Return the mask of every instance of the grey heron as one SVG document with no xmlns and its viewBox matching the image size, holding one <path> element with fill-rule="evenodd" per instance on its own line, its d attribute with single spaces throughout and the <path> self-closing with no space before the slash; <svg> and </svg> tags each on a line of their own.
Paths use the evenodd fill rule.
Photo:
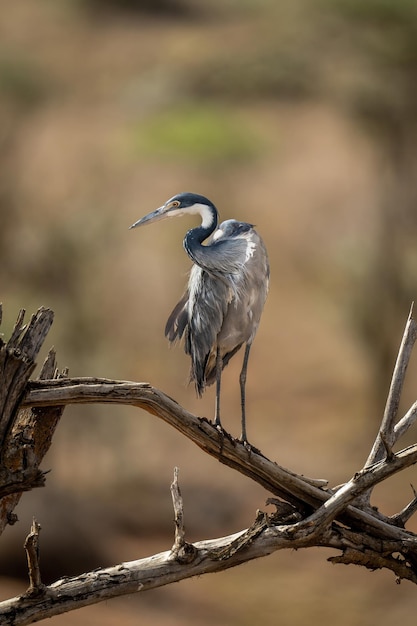
<svg viewBox="0 0 417 626">
<path fill-rule="evenodd" d="M 202 220 L 200 226 L 193 228 L 186 233 L 183 243 L 186 252 L 193 262 L 186 292 L 171 313 L 166 324 L 165 334 L 171 343 L 184 337 L 184 350 L 191 359 L 190 380 L 194 381 L 197 393 L 200 397 L 208 384 L 216 383 L 215 425 L 221 430 L 220 409 L 220 394 L 222 370 L 244 344 L 245 348 L 240 378 L 241 416 L 241 441 L 247 443 L 245 401 L 246 374 L 250 349 L 257 330 L 268 291 L 269 279 L 269 264 L 266 248 L 261 238 L 251 224 L 230 219 L 218 225 L 218 211 L 212 202 L 199 194 L 185 192 L 171 197 L 164 205 L 135 222 L 130 229 L 171 217 L 199 214 Z"/>
</svg>

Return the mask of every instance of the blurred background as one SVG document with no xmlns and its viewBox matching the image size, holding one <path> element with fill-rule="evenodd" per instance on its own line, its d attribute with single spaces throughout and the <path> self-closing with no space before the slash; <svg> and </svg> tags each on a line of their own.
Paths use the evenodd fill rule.
<svg viewBox="0 0 417 626">
<path fill-rule="evenodd" d="M 4 311 L 2 332 L 8 337 L 20 307 L 31 313 L 44 304 L 57 314 L 40 362 L 51 344 L 56 346 L 60 368 L 68 366 L 72 376 L 94 376 L 150 382 L 197 415 L 213 416 L 214 389 L 199 401 L 187 383 L 189 363 L 180 346 L 169 350 L 163 331 L 166 318 L 184 290 L 190 263 L 182 248 L 182 236 L 197 220 L 175 220 L 132 232 L 129 225 L 179 191 L 195 191 L 211 198 L 224 220 L 232 217 L 255 224 L 270 250 L 271 291 L 248 367 L 248 437 L 265 455 L 296 472 L 327 478 L 332 486 L 347 480 L 363 465 L 378 428 L 397 351 L 411 303 L 417 295 L 417 79 L 417 4 L 412 0 L 156 0 L 0 0 L 0 285 Z M 6 531 L 0 543 L 1 598 L 20 593 L 27 587 L 23 542 L 34 514 L 42 526 L 41 563 L 45 581 L 169 549 L 173 541 L 173 517 L 169 488 L 175 464 L 179 466 L 188 541 L 228 534 L 249 526 L 269 494 L 202 453 L 166 425 L 146 413 L 126 407 L 80 406 L 66 409 L 43 469 L 51 469 L 45 489 L 24 495 L 17 510 L 20 522 Z M 408 582 L 396 586 L 393 574 L 327 564 L 330 549 L 282 552 L 224 573 L 188 581 L 142 595 L 127 597 L 52 619 L 56 625 L 91 624 L 223 625 L 333 623 L 352 625 L 414 623 L 417 601 L 416 589 Z M 375 490 L 374 502 L 386 515 L 396 513 L 411 499 L 415 468 Z M 237 356 L 223 374 L 223 425 L 235 436 L 239 435 L 239 360 Z M 412 361 L 400 413 L 416 399 L 417 363 Z M 412 432 L 401 447 L 416 438 Z"/>
</svg>

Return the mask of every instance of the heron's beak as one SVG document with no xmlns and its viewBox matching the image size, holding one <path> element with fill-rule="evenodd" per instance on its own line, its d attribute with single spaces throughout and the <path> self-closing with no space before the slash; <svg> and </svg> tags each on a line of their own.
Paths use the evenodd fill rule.
<svg viewBox="0 0 417 626">
<path fill-rule="evenodd" d="M 130 229 L 147 224 L 149 224 L 163 219 L 167 217 L 167 212 L 169 208 L 165 205 L 164 205 L 143 217 L 130 226 Z"/>
</svg>

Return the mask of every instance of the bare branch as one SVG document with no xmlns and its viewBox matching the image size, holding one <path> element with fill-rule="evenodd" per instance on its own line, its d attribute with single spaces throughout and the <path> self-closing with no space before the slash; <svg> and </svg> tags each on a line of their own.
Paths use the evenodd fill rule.
<svg viewBox="0 0 417 626">
<path fill-rule="evenodd" d="M 396 424 L 394 428 L 394 443 L 413 425 L 417 418 L 417 402 L 415 402 L 410 408 L 404 416 L 404 417 L 399 420 Z"/>
<path fill-rule="evenodd" d="M 125 563 L 109 568 L 103 568 L 75 577 L 62 579 L 45 588 L 42 596 L 38 598 L 17 597 L 0 603 L 0 621 L 3 626 L 21 626 L 32 623 L 34 615 L 39 620 L 118 596 L 149 590 L 187 578 L 201 574 L 224 570 L 244 562 L 267 555 L 278 549 L 297 547 L 297 542 L 287 537 L 285 531 L 263 525 L 256 536 L 241 549 L 231 549 L 235 541 L 245 533 L 239 533 L 218 539 L 198 542 L 194 544 L 193 558 L 186 563 L 172 557 L 172 551 L 159 553 L 151 557 Z"/>
<path fill-rule="evenodd" d="M 171 485 L 171 492 L 175 517 L 175 537 L 174 546 L 172 550 L 173 553 L 178 553 L 180 549 L 185 543 L 185 531 L 184 522 L 183 501 L 178 482 L 178 477 L 179 471 L 178 467 L 174 467 L 174 479 Z"/>
<path fill-rule="evenodd" d="M 395 442 L 394 427 L 400 401 L 401 393 L 405 378 L 405 376 L 412 350 L 417 337 L 417 325 L 412 316 L 413 310 L 413 306 L 411 306 L 396 362 L 389 391 L 384 413 L 380 429 L 371 451 L 365 465 L 367 468 L 382 458 L 387 445 L 390 449 Z M 383 442 L 384 438 L 385 444 Z"/>
<path fill-rule="evenodd" d="M 174 471 L 174 479 L 171 485 L 171 492 L 175 517 L 175 539 L 174 544 L 171 550 L 171 558 L 182 563 L 189 563 L 194 560 L 196 550 L 193 545 L 186 542 L 185 539 L 184 513 L 183 506 L 183 501 L 178 482 L 179 469 L 175 466 Z"/>
<path fill-rule="evenodd" d="M 404 527 L 406 523 L 417 511 L 417 493 L 412 484 L 411 486 L 414 496 L 413 500 L 408 504 L 398 513 L 392 516 L 391 515 L 391 520 L 397 525 Z"/>
<path fill-rule="evenodd" d="M 63 379 L 57 370 L 54 351 L 50 352 L 42 370 L 41 380 L 26 383 L 30 367 L 23 369 L 25 383 L 16 397 L 9 372 L 20 371 L 22 352 L 35 354 L 40 340 L 31 335 L 42 316 L 39 311 L 26 329 L 21 313 L 7 348 L 0 341 L 0 373 L 6 370 L 9 392 L 0 387 L 0 424 L 3 428 L 2 465 L 0 469 L 0 493 L 5 495 L 4 523 L 12 521 L 13 502 L 6 498 L 17 498 L 29 479 L 40 479 L 39 464 L 51 442 L 52 435 L 65 405 L 73 403 L 110 403 L 131 405 L 145 410 L 168 423 L 213 457 L 263 486 L 274 496 L 266 502 L 276 506 L 273 515 L 258 511 L 254 522 L 249 528 L 229 536 L 190 544 L 185 540 L 184 505 L 175 468 L 171 491 L 175 520 L 175 540 L 171 550 L 148 558 L 97 570 L 75 577 L 62 579 L 46 587 L 42 583 L 39 566 L 39 526 L 35 520 L 25 543 L 29 566 L 30 588 L 24 596 L 0 603 L 0 624 L 23 625 L 117 596 L 158 587 L 199 574 L 223 570 L 281 549 L 324 546 L 342 550 L 341 556 L 333 557 L 331 562 L 352 563 L 372 569 L 383 567 L 391 570 L 400 578 L 406 578 L 417 584 L 417 536 L 403 527 L 417 508 L 417 497 L 398 514 L 389 518 L 368 506 L 365 497 L 376 484 L 417 462 L 417 443 L 394 454 L 392 445 L 417 417 L 417 404 L 395 425 L 400 395 L 411 350 L 417 336 L 417 327 L 410 314 L 402 341 L 380 430 L 364 469 L 356 473 L 350 481 L 335 489 L 327 489 L 327 480 L 304 478 L 268 459 L 256 448 L 246 446 L 224 431 L 220 432 L 209 420 L 192 415 L 170 398 L 148 384 L 93 378 Z M 19 494 L 13 490 L 20 484 Z"/>
<path fill-rule="evenodd" d="M 324 532 L 332 521 L 342 512 L 346 509 L 347 505 L 359 496 L 387 478 L 411 465 L 417 463 L 417 444 L 405 449 L 396 454 L 392 454 L 390 458 L 375 464 L 371 467 L 363 470 L 355 475 L 351 480 L 344 485 L 310 516 L 300 522 L 294 524 L 291 528 L 291 532 L 296 536 L 301 532 L 310 529 L 309 534 L 318 536 Z M 409 539 L 413 544 L 413 549 L 417 551 L 417 537 L 409 534 Z"/>
<path fill-rule="evenodd" d="M 32 597 L 36 597 L 44 594 L 45 587 L 42 582 L 41 577 L 39 563 L 39 533 L 42 527 L 34 518 L 33 520 L 30 532 L 25 541 L 24 546 L 27 557 L 30 585 L 25 595 Z"/>
<path fill-rule="evenodd" d="M 22 406 L 40 407 L 58 404 L 63 405 L 77 403 L 111 403 L 132 405 L 143 409 L 163 420 L 190 439 L 206 452 L 225 464 L 252 478 L 274 494 L 294 502 L 299 505 L 316 505 L 326 499 L 326 492 L 312 484 L 313 480 L 307 479 L 270 461 L 253 447 L 249 451 L 244 445 L 224 431 L 220 432 L 208 419 L 197 417 L 183 409 L 179 404 L 159 390 L 152 387 L 147 383 L 138 383 L 95 378 L 74 378 L 50 381 L 31 381 L 28 387 L 28 391 L 22 402 Z M 319 485 L 323 482 L 320 478 Z"/>
<path fill-rule="evenodd" d="M 61 579 L 44 589 L 39 597 L 18 597 L 0 603 L 0 623 L 5 626 L 20 626 L 60 614 L 118 596 L 149 590 L 197 575 L 224 570 L 282 549 L 296 549 L 313 545 L 332 547 L 342 550 L 345 564 L 349 562 L 364 565 L 382 563 L 379 567 L 387 567 L 403 578 L 417 582 L 417 577 L 413 569 L 409 567 L 404 559 L 400 569 L 396 560 L 388 556 L 403 549 L 403 542 L 373 539 L 340 526 L 328 529 L 320 539 L 301 533 L 296 537 L 290 532 L 291 524 L 274 525 L 274 516 L 269 517 L 264 513 L 258 512 L 254 525 L 244 531 L 218 539 L 195 542 L 187 562 L 173 557 L 172 551 L 163 552 L 146 558 L 92 571 L 75 577 Z M 358 561 L 360 552 L 367 554 L 367 560 Z"/>
<path fill-rule="evenodd" d="M 245 475 L 260 484 L 273 494 L 295 505 L 304 517 L 331 498 L 332 492 L 318 488 L 298 475 L 269 460 L 253 447 L 248 451 L 246 447 L 225 432 L 220 433 L 211 422 L 204 418 L 197 418 L 160 391 L 151 387 L 148 383 L 137 383 L 94 378 L 74 378 L 50 381 L 33 381 L 29 384 L 27 393 L 22 402 L 22 406 L 47 406 L 51 404 L 106 402 L 132 405 L 142 408 L 171 425 L 199 446 L 203 450 L 223 463 Z M 350 505 L 343 511 L 344 521 L 353 524 L 363 524 L 386 537 L 397 539 L 406 539 L 410 536 L 403 530 L 392 525 L 388 519 L 379 518 L 367 511 L 361 510 Z M 401 463 L 410 465 L 416 462 L 413 456 L 389 468 L 393 474 L 402 468 Z"/>
</svg>

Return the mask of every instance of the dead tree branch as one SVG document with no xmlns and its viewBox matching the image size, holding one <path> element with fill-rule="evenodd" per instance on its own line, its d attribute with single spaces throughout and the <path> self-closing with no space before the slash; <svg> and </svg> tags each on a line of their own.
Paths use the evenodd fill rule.
<svg viewBox="0 0 417 626">
<path fill-rule="evenodd" d="M 113 403 L 137 406 L 162 419 L 195 443 L 203 450 L 221 462 L 245 475 L 258 483 L 275 495 L 301 508 L 304 513 L 312 511 L 331 498 L 333 492 L 315 486 L 314 482 L 295 473 L 266 458 L 260 451 L 253 448 L 249 452 L 244 445 L 225 432 L 221 432 L 207 419 L 194 416 L 162 392 L 152 387 L 147 383 L 137 383 L 94 378 L 73 378 L 53 381 L 32 381 L 28 386 L 28 392 L 22 402 L 22 406 L 48 406 L 48 404 Z M 345 512 L 358 522 L 364 523 L 384 533 L 400 538 L 401 531 L 367 511 L 348 506 Z M 382 480 L 416 462 L 416 455 L 408 454 L 391 467 L 385 463 Z M 363 470 L 363 480 L 373 482 L 369 478 L 376 471 L 375 476 L 380 477 L 377 465 L 367 471 Z M 367 488 L 360 488 L 348 501 L 351 501 Z M 345 508 L 345 501 L 341 509 Z"/>
<path fill-rule="evenodd" d="M 174 544 L 171 550 L 171 558 L 179 561 L 183 563 L 189 563 L 193 561 L 195 557 L 195 548 L 192 544 L 185 542 L 184 510 L 183 501 L 178 481 L 179 468 L 175 467 L 174 470 L 174 479 L 171 485 L 171 493 L 175 517 L 175 539 Z"/>
<path fill-rule="evenodd" d="M 39 535 L 41 528 L 40 524 L 34 519 L 33 520 L 31 530 L 25 541 L 24 546 L 27 556 L 30 585 L 26 593 L 28 596 L 35 597 L 43 594 L 44 586 L 42 583 L 41 578 L 39 562 L 40 556 L 39 539 Z"/>
<path fill-rule="evenodd" d="M 384 452 L 392 447 L 397 439 L 395 431 L 395 421 L 396 419 L 406 372 L 409 362 L 414 344 L 417 338 L 417 324 L 412 316 L 413 310 L 412 305 L 410 311 L 396 361 L 386 404 L 384 413 L 379 432 L 366 463 L 365 467 L 369 466 L 383 458 Z M 403 431 L 406 424 L 408 425 L 410 420 L 403 422 Z"/>
<path fill-rule="evenodd" d="M 52 406 L 37 408 L 22 408 L 21 401 L 36 364 L 36 359 L 53 321 L 53 311 L 41 307 L 32 317 L 28 324 L 24 324 L 25 310 L 20 311 L 10 338 L 6 343 L 0 337 L 0 535 L 11 519 L 15 519 L 13 512 L 23 492 L 44 485 L 44 476 L 38 467 L 50 446 L 54 432 L 63 411 L 64 406 Z M 52 379 L 61 376 L 56 367 L 55 351 L 51 349 L 40 373 L 39 379 Z"/>
<path fill-rule="evenodd" d="M 376 485 L 417 462 L 417 443 L 395 452 L 392 447 L 414 422 L 417 415 L 417 401 L 403 417 L 397 420 L 399 398 L 412 348 L 417 336 L 417 325 L 410 314 L 401 345 L 381 426 L 365 466 L 343 485 L 333 489 L 327 488 L 327 480 L 306 478 L 266 458 L 257 448 L 248 448 L 224 431 L 220 432 L 209 420 L 192 415 L 168 396 L 148 384 L 95 378 L 67 378 L 57 373 L 53 353 L 44 367 L 40 380 L 28 381 L 28 371 L 33 371 L 33 361 L 24 371 L 25 379 L 18 394 L 13 397 L 11 381 L 8 377 L 8 391 L 0 395 L 5 417 L 0 416 L 0 425 L 3 429 L 2 464 L 0 468 L 0 494 L 5 494 L 1 502 L 20 495 L 23 489 L 39 486 L 31 472 L 40 472 L 39 463 L 50 444 L 52 435 L 64 407 L 69 404 L 107 403 L 131 405 L 143 409 L 172 426 L 214 458 L 263 486 L 274 496 L 267 501 L 277 509 L 272 513 L 259 511 L 250 527 L 233 535 L 191 544 L 185 541 L 184 508 L 176 467 L 171 490 L 175 519 L 175 537 L 172 549 L 154 556 L 60 580 L 46 587 L 41 583 L 36 527 L 29 536 L 26 546 L 31 572 L 29 594 L 0 603 L 0 620 L 2 624 L 23 625 L 120 595 L 147 590 L 199 574 L 223 570 L 281 549 L 325 546 L 339 550 L 341 554 L 332 558 L 332 562 L 361 565 L 371 569 L 388 568 L 400 579 L 405 578 L 417 584 L 417 536 L 404 526 L 417 509 L 416 496 L 399 514 L 389 517 L 369 506 L 369 496 Z M 2 344 L 0 356 L 8 355 L 12 346 L 25 335 L 21 316 L 8 344 Z M 15 352 L 14 366 L 18 372 L 20 354 Z M 24 481 L 22 472 L 30 472 Z M 26 341 L 27 345 L 34 346 L 38 343 Z M 12 465 L 8 459 L 19 460 Z"/>
</svg>

